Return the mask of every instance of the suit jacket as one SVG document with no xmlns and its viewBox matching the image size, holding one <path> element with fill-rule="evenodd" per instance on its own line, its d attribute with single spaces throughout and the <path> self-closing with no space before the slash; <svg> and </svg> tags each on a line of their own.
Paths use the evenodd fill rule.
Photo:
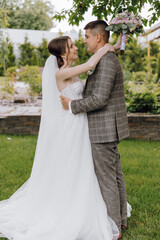
<svg viewBox="0 0 160 240">
<path fill-rule="evenodd" d="M 124 138 L 128 137 L 129 133 L 128 128 L 128 123 L 126 110 L 124 93 L 123 74 L 121 66 L 116 54 L 109 52 L 103 56 L 100 61 L 97 65 L 92 75 L 88 76 L 85 87 L 83 93 L 83 99 L 71 101 L 71 107 L 73 114 L 79 114 L 77 113 L 87 112 L 89 128 L 89 133 L 91 142 L 94 143 L 110 142 L 119 141 Z"/>
</svg>

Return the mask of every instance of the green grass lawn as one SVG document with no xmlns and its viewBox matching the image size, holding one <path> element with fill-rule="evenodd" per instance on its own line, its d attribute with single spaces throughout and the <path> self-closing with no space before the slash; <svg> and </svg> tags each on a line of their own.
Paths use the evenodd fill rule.
<svg viewBox="0 0 160 240">
<path fill-rule="evenodd" d="M 129 220 L 129 229 L 123 233 L 123 240 L 160 240 L 160 142 L 151 142 L 128 140 L 120 142 L 119 148 L 121 155 L 122 167 L 125 177 L 127 187 L 128 201 L 132 206 L 132 216 Z M 8 198 L 27 180 L 30 175 L 36 144 L 37 136 L 11 136 L 1 135 L 0 138 L 0 200 Z M 11 140 L 6 139 L 11 137 Z"/>
</svg>

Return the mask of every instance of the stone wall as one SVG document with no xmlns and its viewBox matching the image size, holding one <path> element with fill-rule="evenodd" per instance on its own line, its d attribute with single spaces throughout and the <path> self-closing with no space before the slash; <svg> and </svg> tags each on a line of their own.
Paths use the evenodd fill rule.
<svg viewBox="0 0 160 240">
<path fill-rule="evenodd" d="M 133 114 L 129 114 L 128 117 L 130 135 L 129 139 L 155 140 L 160 140 L 160 115 L 151 115 Z M 26 116 L 11 116 L 0 118 L 0 134 L 37 134 L 38 132 L 40 121 L 40 115 L 30 115 Z"/>
<path fill-rule="evenodd" d="M 0 134 L 21 134 L 19 135 L 26 134 L 37 134 L 39 129 L 40 119 L 40 115 L 26 115 L 28 116 L 22 115 L 24 116 L 9 116 L 1 118 L 0 119 Z"/>
<path fill-rule="evenodd" d="M 128 117 L 128 121 L 129 125 L 130 137 L 128 137 L 132 139 L 151 140 L 160 140 L 160 115 L 153 115 L 133 114 L 129 114 Z"/>
</svg>

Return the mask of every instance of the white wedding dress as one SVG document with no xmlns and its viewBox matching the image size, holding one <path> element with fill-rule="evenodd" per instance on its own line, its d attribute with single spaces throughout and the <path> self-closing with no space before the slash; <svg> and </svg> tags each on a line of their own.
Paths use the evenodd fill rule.
<svg viewBox="0 0 160 240">
<path fill-rule="evenodd" d="M 81 114 L 75 115 L 63 110 L 59 103 L 57 107 L 52 102 L 57 95 L 52 96 L 55 91 L 51 71 L 50 67 L 53 63 L 52 55 L 47 61 L 43 74 L 43 89 L 44 97 L 43 102 L 41 123 L 34 162 L 30 178 L 19 190 L 12 195 L 10 199 L 0 202 L 0 237 L 5 237 L 11 240 L 109 240 L 116 239 L 119 234 L 117 227 L 107 214 L 107 210 L 100 191 L 94 169 L 88 130 L 87 114 Z M 72 99 L 76 99 L 81 98 L 84 85 L 82 81 L 78 81 L 67 87 L 60 93 Z"/>
</svg>

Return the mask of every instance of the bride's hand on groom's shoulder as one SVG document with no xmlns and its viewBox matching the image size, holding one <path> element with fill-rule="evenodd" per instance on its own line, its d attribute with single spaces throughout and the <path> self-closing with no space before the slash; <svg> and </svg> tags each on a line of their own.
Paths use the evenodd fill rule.
<svg viewBox="0 0 160 240">
<path fill-rule="evenodd" d="M 114 48 L 111 44 L 107 43 L 104 45 L 104 48 L 107 54 L 107 52 L 114 52 L 115 54 L 115 49 Z"/>
</svg>

